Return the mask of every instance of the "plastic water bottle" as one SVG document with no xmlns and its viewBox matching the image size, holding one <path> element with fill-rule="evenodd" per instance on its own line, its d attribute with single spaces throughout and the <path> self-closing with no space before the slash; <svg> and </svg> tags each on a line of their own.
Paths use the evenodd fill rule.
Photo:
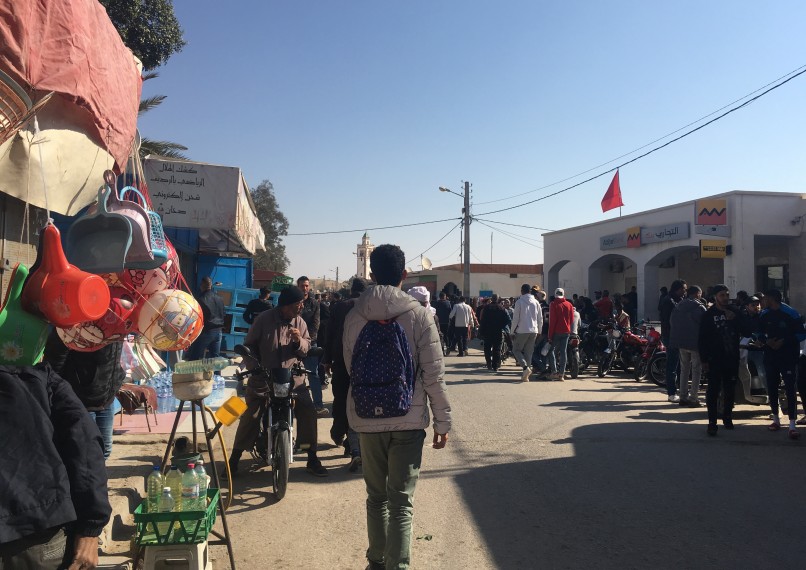
<svg viewBox="0 0 806 570">
<path fill-rule="evenodd" d="M 211 370 L 215 371 L 219 371 L 230 365 L 230 360 L 223 357 L 217 357 L 213 358 L 189 361 L 179 362 L 174 366 L 174 372 L 178 374 L 185 374 L 198 373 Z"/>
<path fill-rule="evenodd" d="M 187 511 L 197 510 L 199 499 L 199 482 L 195 470 L 195 463 L 187 463 L 187 469 L 182 475 L 182 510 Z"/>
<path fill-rule="evenodd" d="M 183 478 L 181 473 L 176 466 L 172 466 L 170 471 L 165 478 L 165 486 L 170 487 L 171 494 L 174 498 L 174 502 L 173 511 L 182 511 L 182 502 L 181 498 L 182 496 Z"/>
<path fill-rule="evenodd" d="M 175 502 L 172 496 L 170 486 L 164 486 L 159 502 L 159 512 L 163 513 L 175 511 Z M 170 521 L 156 523 L 160 535 L 166 536 L 170 530 L 171 525 Z"/>
<path fill-rule="evenodd" d="M 204 460 L 200 458 L 195 467 L 195 470 L 199 485 L 199 498 L 196 510 L 206 510 L 207 506 L 207 493 L 209 482 L 209 478 L 204 467 Z"/>
<path fill-rule="evenodd" d="M 165 486 L 163 478 L 161 474 L 159 465 L 154 465 L 152 473 L 148 476 L 146 485 L 147 493 L 147 511 L 152 513 L 159 511 L 159 504 L 162 493 Z"/>
</svg>

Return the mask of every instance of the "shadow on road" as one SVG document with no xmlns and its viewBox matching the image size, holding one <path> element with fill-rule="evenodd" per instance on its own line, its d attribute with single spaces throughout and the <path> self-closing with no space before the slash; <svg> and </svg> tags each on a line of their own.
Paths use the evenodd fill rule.
<svg viewBox="0 0 806 570">
<path fill-rule="evenodd" d="M 795 508 L 806 500 L 806 488 L 791 477 L 806 468 L 803 444 L 740 429 L 708 438 L 702 424 L 638 422 L 592 425 L 576 428 L 569 439 L 553 441 L 552 445 L 573 445 L 573 457 L 481 466 L 454 476 L 497 568 L 747 568 L 776 565 L 802 567 L 801 534 Z M 743 441 L 753 446 L 731 445 Z M 753 445 L 767 441 L 773 445 Z"/>
</svg>

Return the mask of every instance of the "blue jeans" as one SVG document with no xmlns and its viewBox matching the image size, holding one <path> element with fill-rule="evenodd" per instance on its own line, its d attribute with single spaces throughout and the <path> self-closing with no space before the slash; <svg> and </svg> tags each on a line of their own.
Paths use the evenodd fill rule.
<svg viewBox="0 0 806 570">
<path fill-rule="evenodd" d="M 308 375 L 308 381 L 310 388 L 312 398 L 315 408 L 318 409 L 323 407 L 323 397 L 321 381 L 319 374 L 319 357 L 306 357 L 303 361 L 305 368 L 311 372 Z M 311 349 L 317 346 L 316 342 L 311 342 Z"/>
<path fill-rule="evenodd" d="M 193 343 L 188 349 L 185 354 L 185 360 L 198 360 L 204 358 L 214 358 L 220 356 L 220 351 L 222 336 L 222 329 L 218 328 L 202 332 L 200 336 Z"/>
<path fill-rule="evenodd" d="M 677 391 L 676 383 L 679 364 L 679 348 L 672 348 L 667 345 L 666 376 L 666 382 L 667 394 L 672 397 Z"/>
<path fill-rule="evenodd" d="M 398 431 L 360 434 L 364 477 L 367 491 L 367 530 L 369 543 L 367 557 L 369 561 L 384 565 L 388 569 L 407 569 L 410 565 L 411 537 L 414 493 L 420 470 L 423 446 L 426 434 L 424 430 Z"/>
<path fill-rule="evenodd" d="M 108 459 L 111 454 L 112 448 L 113 438 L 114 404 L 115 401 L 102 410 L 93 412 L 88 412 L 100 431 L 103 440 L 104 450 L 104 458 Z"/>
<path fill-rule="evenodd" d="M 554 365 L 552 371 L 561 375 L 564 375 L 567 363 L 567 350 L 570 333 L 564 333 L 562 334 L 555 334 L 552 340 L 552 351 L 553 357 L 551 360 Z"/>
</svg>

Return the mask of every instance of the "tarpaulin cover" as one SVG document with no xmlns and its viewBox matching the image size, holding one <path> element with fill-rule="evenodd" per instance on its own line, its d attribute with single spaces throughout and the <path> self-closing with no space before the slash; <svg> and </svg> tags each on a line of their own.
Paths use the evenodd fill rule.
<svg viewBox="0 0 806 570">
<path fill-rule="evenodd" d="M 96 0 L 1 0 L 0 5 L 0 68 L 30 92 L 54 92 L 86 116 L 77 121 L 87 128 L 86 135 L 95 143 L 108 151 L 119 167 L 125 166 L 135 134 L 142 79 L 132 52 L 125 46 L 102 5 Z"/>
</svg>

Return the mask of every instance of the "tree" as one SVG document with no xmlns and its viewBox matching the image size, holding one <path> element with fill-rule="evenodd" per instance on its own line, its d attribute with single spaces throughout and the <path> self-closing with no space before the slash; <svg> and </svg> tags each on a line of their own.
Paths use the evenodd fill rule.
<svg viewBox="0 0 806 570">
<path fill-rule="evenodd" d="M 288 221 L 280 209 L 274 193 L 273 184 L 268 180 L 263 180 L 260 184 L 251 190 L 251 195 L 256 208 L 256 213 L 265 234 L 265 239 L 264 243 L 266 250 L 257 252 L 254 257 L 254 269 L 260 269 L 276 271 L 284 273 L 287 269 L 290 262 L 286 255 L 285 247 L 281 237 L 287 235 L 289 225 Z"/>
<path fill-rule="evenodd" d="M 141 159 L 151 154 L 169 158 L 187 160 L 188 157 L 182 153 L 189 149 L 181 144 L 168 141 L 158 141 L 146 137 L 142 137 L 139 153 Z M 157 107 L 166 99 L 166 95 L 158 95 L 144 99 L 139 102 L 138 117 L 150 110 Z M 152 72 L 144 75 L 142 80 L 145 81 L 157 77 L 157 73 Z"/>
<path fill-rule="evenodd" d="M 180 25 L 174 14 L 172 0 L 100 0 L 113 24 L 118 31 L 124 43 L 141 61 L 145 70 L 152 70 L 164 64 L 172 54 L 179 52 L 186 45 Z"/>
</svg>

